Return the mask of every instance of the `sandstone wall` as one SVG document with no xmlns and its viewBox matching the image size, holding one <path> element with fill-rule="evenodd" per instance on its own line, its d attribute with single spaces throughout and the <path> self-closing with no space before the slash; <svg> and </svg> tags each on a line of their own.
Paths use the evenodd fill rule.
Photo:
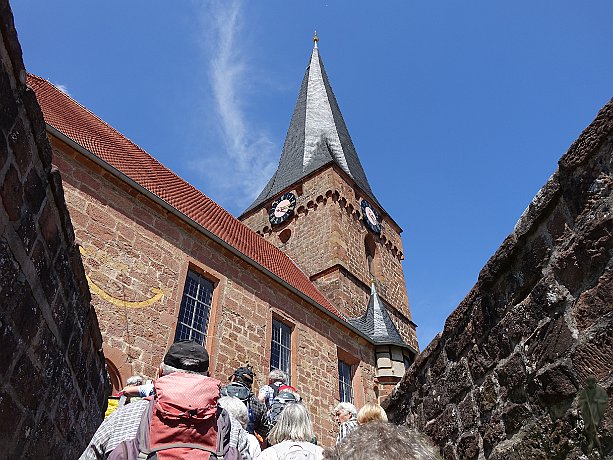
<svg viewBox="0 0 613 460">
<path fill-rule="evenodd" d="M 211 374 L 224 382 L 238 365 L 249 362 L 257 372 L 255 388 L 266 384 L 269 369 L 272 319 L 279 319 L 292 328 L 292 380 L 305 399 L 312 414 L 319 439 L 327 446 L 333 443 L 336 432 L 330 413 L 338 401 L 338 356 L 356 368 L 353 383 L 356 401 L 376 401 L 374 374 L 374 347 L 334 320 L 299 298 L 227 250 L 113 176 L 58 139 L 52 137 L 53 161 L 62 173 L 65 194 L 77 240 L 81 247 L 86 272 L 92 282 L 92 302 L 95 306 L 104 340 L 104 352 L 116 371 L 116 383 L 120 388 L 131 374 L 139 374 L 153 378 L 167 348 L 173 341 L 188 268 L 197 272 L 215 284 L 206 343 L 211 356 Z M 152 289 L 164 294 L 158 297 Z"/>
<path fill-rule="evenodd" d="M 588 449 L 583 420 L 578 410 L 577 395 L 592 375 L 608 393 L 609 403 L 599 434 L 603 457 L 613 456 L 613 276 L 613 101 L 608 103 L 559 162 L 559 168 L 530 204 L 513 231 L 483 269 L 474 288 L 447 320 L 444 330 L 421 354 L 387 401 L 387 408 L 393 421 L 419 428 L 432 437 L 446 459 L 555 459 L 580 458 Z M 593 450 L 588 458 L 601 458 Z"/>
<path fill-rule="evenodd" d="M 371 238 L 376 249 L 374 271 L 379 296 L 393 308 L 390 315 L 407 343 L 418 349 L 415 328 L 411 318 L 402 264 L 404 257 L 399 227 L 379 209 L 379 214 L 382 221 L 382 231 L 380 235 L 374 235 L 363 225 L 360 201 L 361 197 L 337 167 L 330 166 L 317 171 L 290 191 L 297 197 L 295 215 L 279 226 L 271 226 L 268 217 L 269 202 L 264 208 L 247 215 L 242 219 L 245 224 L 289 255 L 311 278 L 320 291 L 341 311 L 349 317 L 358 317 L 364 314 L 370 295 L 370 275 L 365 250 L 365 238 Z M 289 239 L 283 238 L 289 234 Z"/>
<path fill-rule="evenodd" d="M 46 137 L 44 121 L 34 94 L 25 86 L 25 71 L 8 1 L 0 0 L 0 131 L 0 450 L 2 458 L 76 458 L 85 447 L 104 415 L 108 383 L 101 346 L 101 337 L 95 313 L 91 307 L 87 283 L 64 199 L 60 175 L 51 165 L 51 150 Z"/>
</svg>

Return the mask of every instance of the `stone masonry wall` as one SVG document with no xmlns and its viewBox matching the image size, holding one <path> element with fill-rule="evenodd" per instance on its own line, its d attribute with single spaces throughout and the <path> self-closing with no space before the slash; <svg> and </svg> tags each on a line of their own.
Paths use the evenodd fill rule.
<svg viewBox="0 0 613 460">
<path fill-rule="evenodd" d="M 117 370 L 120 387 L 131 374 L 141 374 L 153 378 L 167 348 L 173 340 L 188 268 L 198 272 L 215 284 L 206 344 L 211 356 L 211 374 L 223 381 L 241 364 L 250 363 L 256 371 L 255 388 L 265 385 L 269 369 L 272 318 L 277 318 L 292 327 L 292 382 L 304 397 L 312 414 L 318 437 L 326 445 L 331 445 L 337 432 L 329 413 L 338 402 L 338 356 L 355 366 L 354 389 L 358 403 L 376 400 L 374 373 L 374 347 L 334 320 L 299 298 L 219 245 L 198 232 L 98 166 L 58 139 L 52 138 L 54 153 L 53 161 L 62 173 L 66 198 L 78 242 L 81 246 L 85 268 L 91 282 L 92 302 L 96 308 L 104 340 L 104 353 Z"/>
<path fill-rule="evenodd" d="M 60 175 L 51 165 L 51 149 L 46 138 L 45 125 L 34 94 L 25 85 L 25 70 L 8 1 L 0 0 L 0 327 L 0 458 L 76 458 L 85 447 L 104 415 L 108 383 L 101 346 L 102 341 L 95 313 L 92 308 L 82 263 L 74 241 L 74 235 L 64 200 Z"/>
<path fill-rule="evenodd" d="M 370 276 L 366 259 L 365 240 L 368 236 L 372 237 L 376 248 L 375 273 L 378 293 L 383 300 L 394 308 L 391 315 L 406 341 L 418 349 L 414 327 L 410 320 L 410 312 L 402 267 L 403 253 L 400 228 L 379 210 L 383 229 L 379 237 L 368 231 L 362 221 L 360 198 L 355 189 L 335 167 L 330 166 L 313 174 L 291 191 L 297 196 L 297 204 L 294 216 L 281 225 L 272 227 L 268 219 L 267 210 L 271 203 L 244 217 L 243 222 L 289 255 L 311 278 L 317 286 L 337 308 L 350 317 L 358 317 L 364 313 L 370 294 Z M 289 239 L 281 237 L 290 233 Z"/>
<path fill-rule="evenodd" d="M 431 436 L 447 459 L 546 459 L 613 458 L 613 287 L 613 104 L 611 100 L 558 163 L 560 167 L 530 204 L 513 231 L 483 269 L 474 288 L 446 321 L 445 328 L 420 355 L 386 403 L 388 413 L 394 422 L 419 428 Z M 577 394 L 585 387 L 590 376 L 608 392 L 609 403 L 598 433 L 602 456 L 590 450 L 577 402 Z"/>
</svg>

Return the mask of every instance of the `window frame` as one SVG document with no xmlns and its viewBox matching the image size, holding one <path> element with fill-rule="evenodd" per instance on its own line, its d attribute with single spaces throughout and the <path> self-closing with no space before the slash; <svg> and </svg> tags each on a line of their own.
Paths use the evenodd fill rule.
<svg viewBox="0 0 613 460">
<path fill-rule="evenodd" d="M 375 278 L 377 278 L 379 274 L 379 262 L 378 257 L 379 257 L 377 245 L 373 235 L 367 234 L 364 239 L 364 255 L 366 262 L 366 267 L 368 276 Z"/>
<path fill-rule="evenodd" d="M 285 321 L 274 316 L 273 315 L 271 324 L 270 347 L 270 357 L 269 364 L 270 370 L 279 369 L 285 372 L 288 376 L 288 381 L 292 382 L 292 369 L 293 361 L 292 357 L 293 353 L 293 325 L 289 324 Z M 278 328 L 280 334 L 286 333 L 287 343 L 282 343 L 283 337 L 279 336 L 279 342 L 275 338 L 275 333 Z M 286 351 L 286 358 L 287 362 L 285 367 L 281 367 L 282 361 L 281 351 Z M 279 349 L 278 355 L 277 353 L 278 359 L 276 365 L 273 365 L 273 358 L 275 354 L 274 350 L 277 345 Z M 276 328 L 275 325 L 279 325 L 281 327 Z"/>
<path fill-rule="evenodd" d="M 341 402 L 349 402 L 353 404 L 355 400 L 355 394 L 353 386 L 354 370 L 354 366 L 351 364 L 345 361 L 340 357 L 338 359 L 338 378 L 339 400 Z M 349 399 L 344 398 L 347 394 L 347 388 L 349 391 Z"/>
<path fill-rule="evenodd" d="M 211 319 L 216 283 L 191 267 L 189 267 L 185 277 L 185 281 L 175 328 L 174 342 L 181 340 L 194 340 L 205 346 L 208 338 L 208 331 Z M 187 314 L 188 304 L 188 300 L 192 301 L 191 309 L 192 309 L 190 321 L 184 321 L 182 316 Z M 194 325 L 198 310 L 202 312 L 201 329 Z M 195 282 L 197 286 L 196 292 L 192 295 L 188 290 L 190 282 Z M 207 289 L 204 300 L 200 295 L 201 289 L 206 289 Z M 186 335 L 182 329 L 186 329 L 189 333 Z M 196 334 L 202 337 L 197 337 Z"/>
</svg>

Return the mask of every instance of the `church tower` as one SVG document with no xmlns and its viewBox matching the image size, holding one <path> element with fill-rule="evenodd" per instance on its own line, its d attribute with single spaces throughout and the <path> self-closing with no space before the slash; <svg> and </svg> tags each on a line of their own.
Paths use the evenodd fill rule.
<svg viewBox="0 0 613 460">
<path fill-rule="evenodd" d="M 377 301 L 387 306 L 387 312 L 404 343 L 414 350 L 418 349 L 414 324 L 411 319 L 402 266 L 404 255 L 401 237 L 401 229 L 378 201 L 370 186 L 342 116 L 321 60 L 315 35 L 312 55 L 304 76 L 277 170 L 255 201 L 239 217 L 245 224 L 289 255 L 292 259 L 310 278 L 322 293 L 348 318 L 358 318 L 364 315 L 376 289 Z"/>
</svg>

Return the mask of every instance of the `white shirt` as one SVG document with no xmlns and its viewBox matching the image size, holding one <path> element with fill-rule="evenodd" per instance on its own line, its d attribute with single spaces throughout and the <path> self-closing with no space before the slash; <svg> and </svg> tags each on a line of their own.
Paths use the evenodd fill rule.
<svg viewBox="0 0 613 460">
<path fill-rule="evenodd" d="M 309 442 L 303 441 L 284 441 L 262 451 L 260 455 L 255 459 L 260 460 L 283 460 L 288 453 L 295 451 L 306 450 L 312 453 L 314 459 L 319 460 L 323 460 L 323 448 Z"/>
</svg>

